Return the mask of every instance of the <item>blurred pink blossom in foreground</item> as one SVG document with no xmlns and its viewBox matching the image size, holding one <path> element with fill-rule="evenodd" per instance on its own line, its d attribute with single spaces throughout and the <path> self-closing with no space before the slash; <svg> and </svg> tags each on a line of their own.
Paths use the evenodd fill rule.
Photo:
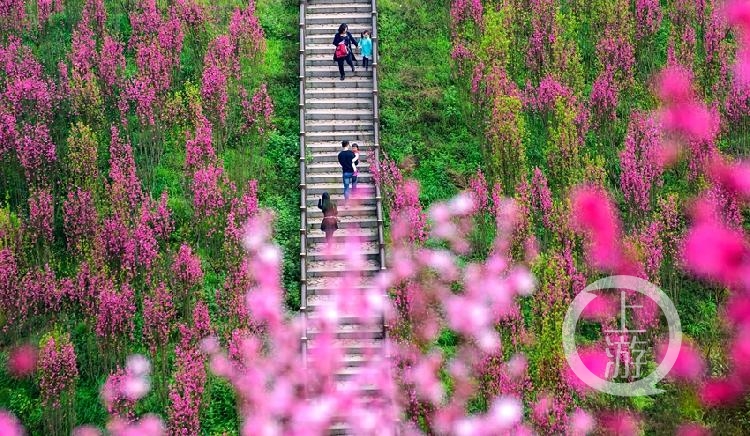
<svg viewBox="0 0 750 436">
<path fill-rule="evenodd" d="M 10 352 L 7 365 L 9 373 L 15 377 L 19 378 L 31 375 L 36 368 L 38 350 L 33 346 L 28 344 L 17 347 Z"/>
</svg>

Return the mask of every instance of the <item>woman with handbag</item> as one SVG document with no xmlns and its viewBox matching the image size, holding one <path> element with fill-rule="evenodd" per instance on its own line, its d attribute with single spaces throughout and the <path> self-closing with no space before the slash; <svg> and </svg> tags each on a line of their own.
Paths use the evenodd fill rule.
<svg viewBox="0 0 750 436">
<path fill-rule="evenodd" d="M 358 44 L 356 40 L 348 30 L 347 24 L 343 23 L 339 26 L 338 32 L 334 37 L 333 44 L 336 48 L 334 55 L 334 59 L 338 64 L 340 75 L 340 80 L 345 80 L 344 61 L 348 64 L 354 73 L 355 69 L 353 63 L 354 57 L 352 47 L 352 45 L 357 46 Z"/>
<path fill-rule="evenodd" d="M 327 243 L 331 244 L 333 240 L 333 234 L 338 228 L 337 208 L 335 202 L 332 201 L 328 192 L 324 192 L 318 202 L 318 208 L 322 210 L 323 214 L 323 219 L 321 225 L 321 229 L 325 234 Z"/>
</svg>

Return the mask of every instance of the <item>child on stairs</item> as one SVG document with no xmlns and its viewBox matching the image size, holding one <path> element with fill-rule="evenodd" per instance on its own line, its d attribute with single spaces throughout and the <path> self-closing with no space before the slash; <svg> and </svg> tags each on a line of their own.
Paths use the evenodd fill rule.
<svg viewBox="0 0 750 436">
<path fill-rule="evenodd" d="M 353 172 L 352 183 L 352 190 L 355 191 L 357 187 L 358 174 L 358 170 L 357 166 L 359 162 L 359 147 L 357 143 L 353 143 L 352 146 L 352 151 L 355 157 L 352 161 Z"/>
<path fill-rule="evenodd" d="M 365 30 L 361 35 L 359 43 L 360 52 L 362 56 L 363 60 L 363 65 L 366 71 L 368 71 L 368 66 L 369 62 L 372 58 L 372 42 L 369 30 Z"/>
</svg>

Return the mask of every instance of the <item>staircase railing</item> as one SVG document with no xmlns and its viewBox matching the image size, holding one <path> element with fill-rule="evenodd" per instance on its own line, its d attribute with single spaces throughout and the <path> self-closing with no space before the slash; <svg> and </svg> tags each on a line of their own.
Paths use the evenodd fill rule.
<svg viewBox="0 0 750 436">
<path fill-rule="evenodd" d="M 300 0 L 299 23 L 299 33 L 300 37 L 299 46 L 299 60 L 300 64 L 299 77 L 299 87 L 300 91 L 299 104 L 299 115 L 300 131 L 299 135 L 300 151 L 299 159 L 300 181 L 300 219 L 301 224 L 300 231 L 300 308 L 303 320 L 301 342 L 301 351 L 303 367 L 307 366 L 308 343 L 307 330 L 308 319 L 307 308 L 307 274 L 306 270 L 307 256 L 307 231 L 308 227 L 307 218 L 306 154 L 305 113 L 305 80 L 306 74 L 305 55 L 305 30 L 306 26 L 305 19 L 307 0 Z"/>
<path fill-rule="evenodd" d="M 375 168 L 380 169 L 380 131 L 378 75 L 378 47 L 379 41 L 377 29 L 377 4 L 376 0 L 372 0 L 372 28 L 371 33 L 372 45 L 373 115 L 374 137 L 374 162 Z M 380 265 L 381 272 L 387 269 L 386 261 L 384 224 L 381 189 L 379 183 L 375 181 L 376 206 L 378 233 L 378 241 Z M 386 361 L 390 360 L 390 352 L 388 342 L 388 326 L 384 312 L 382 325 L 383 349 L 383 354 Z M 386 292 L 383 296 L 386 302 L 390 297 Z"/>
</svg>

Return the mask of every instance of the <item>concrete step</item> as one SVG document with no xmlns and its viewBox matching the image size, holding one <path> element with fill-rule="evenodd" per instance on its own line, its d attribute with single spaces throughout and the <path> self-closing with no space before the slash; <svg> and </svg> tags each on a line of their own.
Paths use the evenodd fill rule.
<svg viewBox="0 0 750 436">
<path fill-rule="evenodd" d="M 358 272 L 363 275 L 377 273 L 380 269 L 377 261 L 370 260 L 361 265 L 354 267 L 347 262 L 342 260 L 315 260 L 307 263 L 307 277 L 339 277 L 346 272 Z"/>
<path fill-rule="evenodd" d="M 340 82 L 345 82 L 354 78 L 367 78 L 370 83 L 371 83 L 372 70 L 365 71 L 362 67 L 356 68 L 353 73 L 347 63 L 344 65 L 344 69 L 346 78 L 342 81 L 339 78 L 339 72 L 337 63 L 330 58 L 329 59 L 318 64 L 312 65 L 306 62 L 306 77 L 311 78 L 325 77 L 328 78 L 334 78 Z"/>
<path fill-rule="evenodd" d="M 340 142 L 326 141 L 320 142 L 309 142 L 305 143 L 308 153 L 312 155 L 319 153 L 339 153 L 342 149 Z M 357 141 L 351 144 L 357 144 L 359 148 L 359 158 L 360 162 L 366 162 L 373 154 L 372 149 L 367 142 Z"/>
<path fill-rule="evenodd" d="M 340 213 L 338 225 L 339 229 L 372 228 L 377 227 L 377 218 L 374 216 L 357 216 L 341 215 Z M 313 219 L 308 218 L 308 227 L 311 229 L 318 229 L 321 225 L 322 217 Z"/>
<path fill-rule="evenodd" d="M 341 171 L 340 164 L 336 161 L 325 161 L 319 162 L 307 163 L 307 174 L 328 173 L 330 172 Z M 369 162 L 363 162 L 358 165 L 359 171 L 368 171 L 370 166 Z"/>
<path fill-rule="evenodd" d="M 326 120 L 337 121 L 351 120 L 364 121 L 372 121 L 373 117 L 373 113 L 372 109 L 355 109 L 333 108 L 308 108 L 305 112 L 305 119 L 311 121 L 322 121 Z"/>
<path fill-rule="evenodd" d="M 327 27 L 322 27 L 323 31 L 331 29 L 331 36 L 338 31 L 338 28 L 341 23 L 347 23 L 349 27 L 349 31 L 354 35 L 359 35 L 365 29 L 372 26 L 372 13 L 362 12 L 325 13 L 312 13 L 308 10 L 305 15 L 305 21 L 307 25 L 306 30 L 310 31 L 312 27 L 319 25 Z M 310 33 L 315 35 L 315 32 Z M 330 23 L 334 23 L 332 26 Z"/>
<path fill-rule="evenodd" d="M 381 354 L 383 347 L 381 340 L 369 340 L 347 339 L 341 339 L 343 340 L 337 341 L 339 345 L 344 351 L 346 355 L 360 355 L 367 356 Z M 311 349 L 315 349 L 315 339 L 310 339 L 307 346 Z"/>
<path fill-rule="evenodd" d="M 319 132 L 330 133 L 335 132 L 364 131 L 368 131 L 372 132 L 374 123 L 372 119 L 366 120 L 342 120 L 329 119 L 325 120 L 305 120 L 305 131 L 308 133 Z"/>
<path fill-rule="evenodd" d="M 313 161 L 314 162 L 338 162 L 338 155 L 341 150 L 341 147 L 338 147 L 338 149 L 334 149 L 334 147 L 330 147 L 330 150 L 326 150 L 319 148 L 312 149 L 308 147 L 309 154 Z M 360 170 L 359 165 L 366 163 L 369 163 L 370 159 L 369 158 L 368 153 L 360 152 L 359 162 L 358 167 Z"/>
<path fill-rule="evenodd" d="M 360 339 L 382 339 L 383 335 L 382 328 L 378 328 L 377 326 L 367 326 L 355 324 L 347 324 L 343 325 L 339 325 L 336 330 L 336 339 L 350 339 L 355 340 Z M 308 328 L 307 334 L 308 338 L 314 338 L 320 333 L 314 328 Z"/>
<path fill-rule="evenodd" d="M 335 65 L 338 72 L 338 67 L 332 56 L 333 52 L 329 53 L 307 53 L 305 57 L 305 64 L 307 68 L 315 66 L 326 66 Z M 355 59 L 353 63 L 357 70 L 360 71 L 365 72 L 362 62 L 361 56 L 355 48 Z M 345 70 L 347 74 L 351 73 L 351 68 L 345 63 Z"/>
<path fill-rule="evenodd" d="M 339 193 L 343 193 L 343 182 L 339 183 L 330 183 L 308 184 L 307 189 L 308 195 L 317 196 L 321 196 L 325 191 L 333 195 Z M 361 189 L 365 192 L 374 192 L 374 186 L 372 183 L 358 182 L 357 187 L 358 190 Z"/>
<path fill-rule="evenodd" d="M 330 295 L 334 289 L 341 289 L 341 283 L 342 279 L 339 277 L 312 277 L 307 280 L 308 295 Z M 346 285 L 352 288 L 364 292 L 364 290 L 371 286 L 371 278 L 369 277 L 362 277 L 358 283 L 350 284 Z M 321 246 L 325 242 L 320 241 L 316 243 L 314 242 L 308 245 L 310 246 Z M 339 249 L 344 245 L 336 244 L 335 248 Z M 363 244 L 367 244 L 370 242 L 364 242 Z"/>
<path fill-rule="evenodd" d="M 320 173 L 307 174 L 307 184 L 326 183 L 343 183 L 342 177 L 342 173 L 340 172 Z M 359 183 L 366 183 L 370 184 L 374 182 L 373 181 L 372 174 L 369 172 L 359 171 L 358 175 L 358 179 Z"/>
<path fill-rule="evenodd" d="M 365 92 L 371 95 L 373 88 L 372 77 L 367 77 L 363 75 L 348 76 L 344 81 L 339 80 L 337 66 L 333 74 L 329 74 L 317 77 L 307 76 L 305 82 L 306 92 L 310 92 L 312 89 L 335 88 L 326 95 L 330 96 L 333 95 L 338 96 L 340 92 L 346 93 Z"/>
<path fill-rule="evenodd" d="M 308 4 L 308 7 L 312 5 L 320 5 L 341 4 L 360 4 L 362 3 L 371 4 L 371 0 L 307 0 Z"/>
<path fill-rule="evenodd" d="M 333 41 L 335 36 L 336 30 L 332 30 L 334 31 L 330 33 L 321 33 L 313 34 L 308 31 L 305 32 L 305 46 L 323 44 L 327 44 L 333 47 Z"/>
<path fill-rule="evenodd" d="M 369 362 L 370 360 L 362 355 L 345 355 L 341 362 L 342 367 L 346 368 L 347 367 L 359 367 L 363 366 Z M 311 358 L 308 360 L 311 364 L 315 362 L 315 359 Z"/>
<path fill-rule="evenodd" d="M 306 7 L 306 14 L 335 14 L 358 13 L 360 14 L 372 12 L 372 6 L 370 2 L 365 2 L 357 3 L 346 1 L 346 2 L 322 4 L 308 4 Z"/>
<path fill-rule="evenodd" d="M 308 9 L 305 13 L 305 22 L 310 26 L 319 24 L 328 25 L 331 23 L 336 23 L 334 27 L 334 32 L 338 30 L 340 24 L 345 23 L 349 25 L 349 31 L 354 35 L 359 35 L 362 31 L 355 33 L 350 30 L 361 24 L 359 27 L 363 27 L 372 26 L 372 6 L 369 11 L 364 11 L 360 12 L 343 9 L 333 12 L 324 12 L 320 13 L 317 11 Z"/>
<path fill-rule="evenodd" d="M 334 246 L 330 251 L 326 243 L 317 243 L 315 244 L 310 244 L 307 248 L 307 258 L 311 260 L 339 259 L 348 257 L 351 253 L 348 252 L 343 245 Z M 360 244 L 360 252 L 364 254 L 366 258 L 373 257 L 376 261 L 379 254 L 379 247 L 377 242 L 367 242 L 369 243 Z"/>
<path fill-rule="evenodd" d="M 305 45 L 305 51 L 306 57 L 310 55 L 327 55 L 332 59 L 336 47 L 332 43 L 332 37 L 330 41 L 326 40 L 323 42 L 318 43 L 317 39 L 313 44 L 312 41 L 309 45 L 306 41 Z M 359 47 L 354 46 L 352 47 L 358 59 L 362 56 Z M 354 35 L 358 38 L 359 38 L 359 35 Z"/>
<path fill-rule="evenodd" d="M 366 110 L 372 118 L 373 101 L 372 98 L 360 97 L 361 98 L 341 97 L 337 94 L 333 94 L 329 91 L 324 94 L 333 98 L 317 98 L 307 93 L 305 98 L 306 112 L 328 110 L 357 110 L 361 111 Z"/>
<path fill-rule="evenodd" d="M 359 131 L 352 129 L 348 130 L 334 131 L 321 131 L 315 130 L 311 131 L 307 130 L 305 134 L 307 139 L 313 142 L 328 141 L 335 141 L 339 142 L 343 140 L 348 140 L 352 142 L 365 141 L 374 142 L 374 132 L 365 130 Z"/>
<path fill-rule="evenodd" d="M 305 98 L 306 102 L 318 99 L 329 100 L 360 99 L 372 101 L 372 88 L 343 87 L 337 88 L 330 87 L 328 88 L 306 88 L 305 93 Z M 351 82 L 355 79 L 350 77 L 350 80 L 342 82 L 337 79 L 336 83 L 342 83 L 346 84 Z"/>
<path fill-rule="evenodd" d="M 377 228 L 366 228 L 364 229 L 340 229 L 334 232 L 333 239 L 337 242 L 343 242 L 353 237 L 358 238 L 364 243 L 369 242 L 377 242 L 378 239 Z M 325 235 L 320 229 L 315 229 L 307 232 L 307 241 L 309 244 L 322 243 L 325 241 Z"/>
<path fill-rule="evenodd" d="M 369 204 L 367 205 L 359 205 L 341 206 L 340 213 L 344 210 L 347 216 L 376 216 L 376 206 L 373 204 Z M 317 205 L 317 200 L 315 200 L 315 205 L 307 209 L 307 214 L 308 220 L 313 219 L 322 219 L 322 211 L 316 207 Z"/>
</svg>

